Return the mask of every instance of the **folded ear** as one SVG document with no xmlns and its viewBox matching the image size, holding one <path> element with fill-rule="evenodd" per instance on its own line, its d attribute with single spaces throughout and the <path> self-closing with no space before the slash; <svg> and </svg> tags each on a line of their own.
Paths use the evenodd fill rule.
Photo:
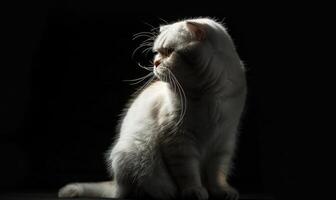
<svg viewBox="0 0 336 200">
<path fill-rule="evenodd" d="M 202 24 L 196 22 L 188 21 L 186 22 L 187 28 L 191 33 L 192 33 L 196 40 L 201 41 L 205 39 L 206 37 L 206 35 L 205 26 Z"/>
</svg>

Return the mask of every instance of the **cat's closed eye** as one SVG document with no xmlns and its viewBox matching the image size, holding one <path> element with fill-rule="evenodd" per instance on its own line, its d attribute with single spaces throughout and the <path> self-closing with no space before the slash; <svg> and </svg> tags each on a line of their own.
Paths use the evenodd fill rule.
<svg viewBox="0 0 336 200">
<path fill-rule="evenodd" d="M 172 48 L 161 48 L 156 51 L 156 52 L 160 54 L 165 57 L 167 57 L 171 55 L 174 51 L 174 49 Z"/>
</svg>

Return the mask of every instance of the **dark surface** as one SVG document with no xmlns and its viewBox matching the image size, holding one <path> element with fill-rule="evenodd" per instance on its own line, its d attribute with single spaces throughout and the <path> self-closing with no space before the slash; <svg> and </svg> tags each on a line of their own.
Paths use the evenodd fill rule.
<svg viewBox="0 0 336 200">
<path fill-rule="evenodd" d="M 8 194 L 0 195 L 0 199 L 3 200 L 33 200 L 37 199 L 50 200 L 61 200 L 57 197 L 56 193 L 29 193 L 11 194 L 10 193 Z M 251 195 L 252 194 L 248 195 L 240 195 L 242 196 L 238 199 L 241 200 L 273 200 L 275 199 L 271 197 L 266 195 L 259 195 L 255 194 Z M 64 200 L 90 200 L 94 199 L 101 200 L 107 200 L 112 198 L 60 198 Z"/>
<path fill-rule="evenodd" d="M 131 54 L 141 41 L 132 41 L 132 34 L 152 29 L 146 23 L 156 26 L 165 22 L 161 18 L 170 22 L 183 18 L 199 16 L 209 16 L 224 20 L 235 42 L 239 54 L 247 67 L 248 95 L 246 110 L 242 122 L 234 170 L 230 181 L 242 194 L 270 194 L 278 199 L 294 199 L 305 194 L 311 195 L 322 182 L 312 181 L 324 170 L 316 170 L 315 165 L 326 166 L 315 160 L 321 157 L 317 152 L 321 145 L 316 142 L 322 132 L 320 127 L 315 131 L 316 121 L 324 115 L 316 115 L 315 110 L 320 108 L 316 101 L 312 102 L 312 98 L 326 92 L 315 84 L 325 77 L 316 75 L 318 71 L 326 72 L 313 63 L 309 52 L 314 52 L 312 45 L 319 42 L 311 31 L 322 21 L 317 20 L 316 13 L 309 10 L 306 3 L 297 7 L 293 4 L 261 3 L 244 4 L 225 1 L 224 5 L 208 2 L 202 4 L 186 1 L 145 3 L 141 1 L 124 1 L 117 5 L 112 1 L 89 1 L 69 0 L 51 1 L 33 0 L 31 1 L 9 1 L 7 6 L 1 6 L 3 15 L 1 45 L 3 52 L 0 65 L 1 96 L 0 113 L 1 122 L 0 139 L 0 191 L 8 192 L 56 190 L 66 183 L 77 181 L 99 181 L 107 179 L 103 154 L 112 142 L 119 114 L 135 88 L 122 80 L 140 77 L 145 72 L 136 66 L 137 61 L 147 65 L 152 55 L 144 56 L 138 53 L 132 59 Z M 312 17 L 305 17 L 306 13 L 312 14 Z"/>
</svg>

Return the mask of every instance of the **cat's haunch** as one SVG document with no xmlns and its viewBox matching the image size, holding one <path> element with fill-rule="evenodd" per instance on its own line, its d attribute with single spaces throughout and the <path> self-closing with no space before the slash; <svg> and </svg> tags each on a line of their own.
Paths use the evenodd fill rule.
<svg viewBox="0 0 336 200">
<path fill-rule="evenodd" d="M 237 140 L 237 130 L 244 107 L 247 90 L 244 67 L 236 51 L 232 40 L 222 24 L 210 18 L 197 18 L 180 21 L 161 26 L 158 33 L 142 33 L 135 36 L 149 36 L 142 46 L 149 46 L 154 53 L 153 66 L 148 67 L 140 66 L 149 71 L 148 75 L 135 81 L 142 81 L 149 79 L 138 91 L 125 110 L 118 132 L 118 137 L 107 153 L 107 162 L 112 176 L 111 181 L 95 183 L 75 183 L 65 186 L 59 192 L 59 197 L 73 197 L 77 196 L 118 198 L 147 196 L 159 199 L 171 199 L 176 198 L 205 200 L 209 198 L 238 199 L 238 192 L 228 184 L 228 178 Z"/>
</svg>

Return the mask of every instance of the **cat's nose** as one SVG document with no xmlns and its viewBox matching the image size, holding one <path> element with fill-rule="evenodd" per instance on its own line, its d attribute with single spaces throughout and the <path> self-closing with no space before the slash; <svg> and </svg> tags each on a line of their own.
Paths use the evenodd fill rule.
<svg viewBox="0 0 336 200">
<path fill-rule="evenodd" d="M 155 59 L 154 62 L 154 66 L 157 67 L 161 64 L 161 63 L 160 59 Z"/>
</svg>

